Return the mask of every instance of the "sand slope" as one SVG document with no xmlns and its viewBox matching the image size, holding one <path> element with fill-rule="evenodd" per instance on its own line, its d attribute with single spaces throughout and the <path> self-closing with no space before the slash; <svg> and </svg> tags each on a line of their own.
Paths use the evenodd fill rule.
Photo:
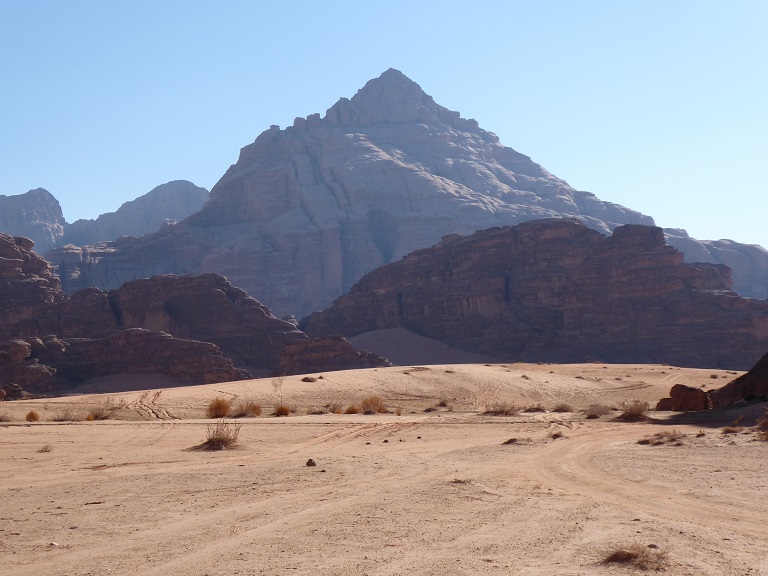
<svg viewBox="0 0 768 576">
<path fill-rule="evenodd" d="M 240 449 L 221 452 L 194 452 L 187 449 L 203 440 L 208 421 L 199 419 L 209 399 L 224 395 L 272 403 L 277 394 L 268 380 L 1 404 L 0 413 L 17 420 L 0 427 L 0 480 L 5 490 L 0 515 L 0 563 L 7 574 L 249 574 L 394 575 L 497 574 L 566 575 L 631 573 L 630 569 L 598 563 L 613 545 L 653 544 L 668 552 L 667 574 L 713 575 L 768 574 L 768 539 L 760 521 L 766 514 L 765 445 L 748 434 L 723 435 L 721 428 L 734 414 L 714 414 L 707 420 L 670 421 L 670 414 L 657 414 L 658 423 L 617 423 L 608 416 L 589 421 L 580 413 L 525 412 L 511 417 L 483 416 L 474 411 L 479 404 L 503 401 L 523 404 L 569 402 L 580 408 L 592 403 L 616 404 L 635 397 L 655 402 L 675 382 L 720 386 L 730 374 L 665 366 L 553 365 L 429 366 L 330 373 L 313 383 L 294 376 L 283 380 L 283 397 L 302 412 L 329 402 L 352 402 L 375 391 L 402 415 L 322 415 L 241 419 Z M 98 422 L 49 422 L 61 410 L 83 411 L 112 399 L 123 419 Z M 643 446 L 636 440 L 673 429 L 684 435 L 681 445 Z M 18 421 L 33 407 L 49 421 L 31 424 Z M 425 413 L 443 397 L 451 407 Z M 318 466 L 305 467 L 308 457 Z"/>
</svg>

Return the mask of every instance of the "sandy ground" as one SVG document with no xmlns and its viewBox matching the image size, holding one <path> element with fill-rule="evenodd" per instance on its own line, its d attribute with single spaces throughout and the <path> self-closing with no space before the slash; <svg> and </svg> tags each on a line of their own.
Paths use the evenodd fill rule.
<svg viewBox="0 0 768 576">
<path fill-rule="evenodd" d="M 724 371 L 683 369 L 667 366 L 513 364 L 509 365 L 443 365 L 329 373 L 312 383 L 290 376 L 281 381 L 283 398 L 300 414 L 281 419 L 266 415 L 281 393 L 267 380 L 1 403 L 0 414 L 11 421 L 0 426 L 0 573 L 17 575 L 164 574 L 460 575 L 469 574 L 598 575 L 634 573 L 631 567 L 599 563 L 612 548 L 630 545 L 653 546 L 667 554 L 666 575 L 768 575 L 768 536 L 761 522 L 768 514 L 766 460 L 768 444 L 756 441 L 749 428 L 732 435 L 722 431 L 738 413 L 716 413 L 685 419 L 671 413 L 653 413 L 654 422 L 618 423 L 613 414 L 587 420 L 580 410 L 593 403 L 615 406 L 633 398 L 655 402 L 676 382 L 716 388 L 735 375 Z M 189 451 L 206 437 L 205 407 L 214 397 L 254 400 L 266 407 L 262 417 L 242 419 L 238 449 L 218 452 Z M 372 393 L 381 394 L 393 413 L 377 415 L 305 415 L 329 403 L 351 404 Z M 486 416 L 479 409 L 500 402 L 551 409 L 558 401 L 572 404 L 573 413 L 521 412 L 513 416 Z M 117 420 L 53 422 L 53 418 L 82 418 L 89 411 L 106 404 L 116 408 Z M 672 431 L 682 436 L 679 444 L 641 445 L 637 440 Z M 32 408 L 41 414 L 42 421 L 30 424 L 23 417 Z M 426 413 L 442 401 L 448 405 Z"/>
</svg>

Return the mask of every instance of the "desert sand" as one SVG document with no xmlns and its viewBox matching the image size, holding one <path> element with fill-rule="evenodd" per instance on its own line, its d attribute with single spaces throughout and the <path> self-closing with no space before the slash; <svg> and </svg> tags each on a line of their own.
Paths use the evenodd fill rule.
<svg viewBox="0 0 768 576">
<path fill-rule="evenodd" d="M 612 549 L 635 545 L 666 553 L 665 575 L 768 575 L 768 537 L 761 521 L 768 516 L 766 458 L 768 443 L 757 441 L 750 428 L 724 434 L 739 411 L 684 416 L 652 412 L 652 420 L 632 424 L 615 420 L 618 411 L 588 420 L 582 410 L 593 403 L 613 407 L 635 399 L 654 403 L 675 383 L 718 388 L 736 375 L 732 372 L 637 365 L 422 365 L 312 375 L 315 383 L 293 375 L 282 380 L 282 395 L 296 413 L 283 419 L 268 415 L 279 396 L 270 379 L 146 391 L 134 389 L 153 382 L 114 379 L 114 392 L 0 404 L 0 467 L 3 495 L 0 510 L 0 573 L 18 575 L 176 574 L 183 575 L 457 575 L 474 574 L 597 575 L 634 573 L 630 566 L 600 563 Z M 188 450 L 204 441 L 210 420 L 203 418 L 209 401 L 218 397 L 255 400 L 265 408 L 261 418 L 228 419 L 242 426 L 236 449 L 213 452 Z M 392 412 L 378 415 L 308 414 L 332 403 L 347 405 L 378 393 Z M 548 409 L 505 416 L 482 415 L 484 407 L 502 402 Z M 82 422 L 87 412 L 102 406 L 115 407 L 115 419 Z M 640 439 L 674 432 L 680 440 L 656 445 L 637 444 Z M 552 412 L 556 403 L 571 403 L 573 412 Z M 42 421 L 29 423 L 23 418 L 33 408 Z M 741 427 L 763 411 L 753 406 Z"/>
</svg>

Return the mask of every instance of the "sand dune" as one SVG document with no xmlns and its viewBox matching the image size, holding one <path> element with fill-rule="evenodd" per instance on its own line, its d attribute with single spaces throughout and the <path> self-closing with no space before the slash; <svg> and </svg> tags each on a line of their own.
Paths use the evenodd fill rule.
<svg viewBox="0 0 768 576">
<path fill-rule="evenodd" d="M 631 544 L 654 545 L 668 554 L 666 574 L 768 574 L 768 541 L 760 521 L 766 514 L 764 460 L 767 447 L 750 433 L 722 434 L 736 413 L 713 413 L 683 420 L 669 413 L 653 413 L 655 421 L 630 424 L 615 421 L 610 414 L 590 421 L 581 413 L 532 412 L 500 417 L 479 414 L 483 405 L 504 402 L 548 408 L 565 401 L 578 410 L 595 403 L 615 406 L 635 398 L 655 403 L 675 383 L 716 387 L 734 374 L 666 366 L 513 364 L 509 365 L 443 365 L 329 373 L 312 383 L 290 376 L 282 381 L 283 397 L 301 416 L 241 419 L 239 448 L 220 452 L 188 451 L 203 440 L 209 420 L 201 418 L 210 399 L 224 396 L 261 402 L 266 412 L 279 397 L 270 380 L 78 396 L 0 404 L 0 414 L 13 421 L 0 427 L 0 477 L 5 490 L 0 515 L 0 559 L 7 574 L 248 574 L 393 575 L 498 574 L 567 575 L 632 573 L 627 567 L 600 565 L 609 548 Z M 304 415 L 328 403 L 351 404 L 370 394 L 380 394 L 394 412 L 380 415 Z M 110 403 L 120 419 L 92 422 L 51 422 L 68 410 L 75 418 Z M 638 439 L 673 430 L 682 436 L 680 445 L 639 445 Z M 42 414 L 42 422 L 27 424 L 23 417 L 31 408 Z M 304 466 L 308 458 L 316 460 L 317 467 Z M 442 400 L 448 405 L 428 413 Z"/>
</svg>

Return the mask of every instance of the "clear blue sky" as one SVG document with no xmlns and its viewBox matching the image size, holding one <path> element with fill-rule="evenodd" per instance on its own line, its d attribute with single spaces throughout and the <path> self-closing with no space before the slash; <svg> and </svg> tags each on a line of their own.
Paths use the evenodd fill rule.
<svg viewBox="0 0 768 576">
<path fill-rule="evenodd" d="M 294 117 L 327 110 L 340 96 L 351 97 L 365 82 L 391 67 L 401 70 L 441 104 L 468 117 L 573 186 L 654 216 L 659 226 L 682 227 L 701 239 L 731 238 L 768 247 L 766 161 L 768 145 L 768 3 L 764 0 L 661 0 L 335 1 L 86 1 L 0 0 L 0 194 L 11 195 L 44 186 L 60 200 L 67 221 L 98 216 L 168 180 L 187 179 L 210 189 L 247 144 L 271 124 L 288 125 Z"/>
</svg>

